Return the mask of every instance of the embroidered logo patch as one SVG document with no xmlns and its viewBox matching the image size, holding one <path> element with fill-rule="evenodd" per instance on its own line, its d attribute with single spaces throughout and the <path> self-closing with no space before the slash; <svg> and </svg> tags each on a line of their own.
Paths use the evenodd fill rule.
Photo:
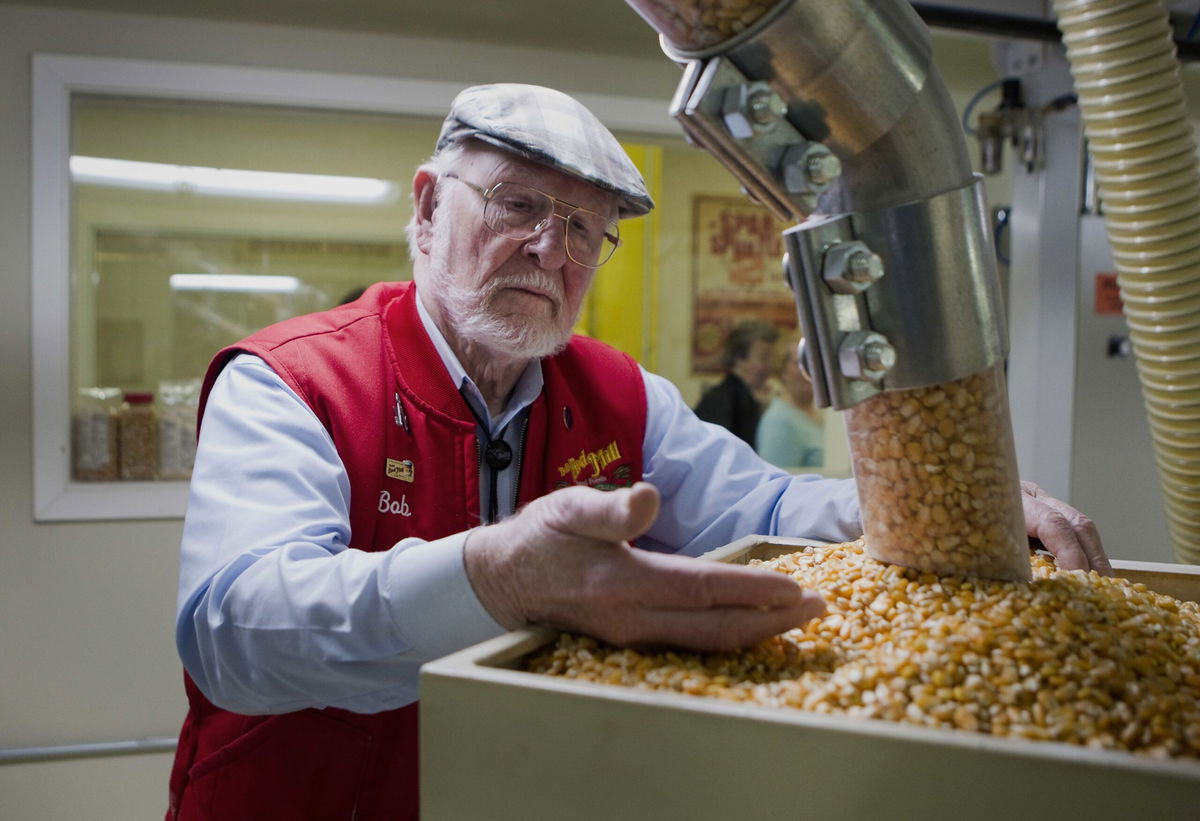
<svg viewBox="0 0 1200 821">
<path fill-rule="evenodd" d="M 578 457 L 571 457 L 562 465 L 558 467 L 559 476 L 565 478 L 570 472 L 572 481 L 579 482 L 581 473 L 590 468 L 590 474 L 584 478 L 594 479 L 599 477 L 603 468 L 622 457 L 615 439 L 607 445 L 594 451 L 586 452 L 581 449 Z"/>
<path fill-rule="evenodd" d="M 386 461 L 386 475 L 390 478 L 412 483 L 414 480 L 414 466 L 412 460 L 396 460 L 389 457 Z"/>
</svg>

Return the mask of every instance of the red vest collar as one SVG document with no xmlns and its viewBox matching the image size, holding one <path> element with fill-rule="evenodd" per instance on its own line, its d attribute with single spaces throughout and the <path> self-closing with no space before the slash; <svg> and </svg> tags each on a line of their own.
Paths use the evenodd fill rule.
<svg viewBox="0 0 1200 821">
<path fill-rule="evenodd" d="M 397 378 L 400 388 L 414 401 L 421 405 L 424 412 L 447 417 L 474 426 L 475 420 L 460 391 L 460 386 L 454 384 L 433 342 L 425 331 L 417 309 L 417 289 L 412 283 L 405 283 L 396 288 L 399 292 L 382 310 L 392 356 L 398 365 Z M 410 329 L 420 329 L 420 333 L 413 333 Z"/>
</svg>

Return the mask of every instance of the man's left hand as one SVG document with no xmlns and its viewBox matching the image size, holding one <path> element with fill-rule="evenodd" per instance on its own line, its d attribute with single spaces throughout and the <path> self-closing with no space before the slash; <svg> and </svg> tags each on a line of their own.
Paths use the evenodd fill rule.
<svg viewBox="0 0 1200 821">
<path fill-rule="evenodd" d="M 1094 570 L 1103 575 L 1114 575 L 1111 566 L 1103 548 L 1097 528 L 1091 519 L 1069 505 L 1049 495 L 1035 483 L 1022 480 L 1020 484 L 1026 529 L 1030 538 L 1038 540 L 1055 558 L 1057 565 L 1064 569 Z"/>
</svg>

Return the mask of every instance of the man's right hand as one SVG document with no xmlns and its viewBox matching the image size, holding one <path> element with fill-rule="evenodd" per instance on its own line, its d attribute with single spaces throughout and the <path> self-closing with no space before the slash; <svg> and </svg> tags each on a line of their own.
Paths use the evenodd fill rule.
<svg viewBox="0 0 1200 821">
<path fill-rule="evenodd" d="M 735 650 L 802 624 L 825 613 L 824 599 L 779 572 L 644 551 L 631 547 L 629 542 L 649 529 L 659 510 L 659 494 L 651 484 L 639 483 L 631 488 L 608 492 L 582 487 L 565 488 L 534 501 L 508 520 L 471 532 L 464 547 L 465 570 L 480 600 L 496 621 L 510 629 L 534 624 L 583 633 L 620 646 L 673 645 L 702 650 Z"/>
</svg>

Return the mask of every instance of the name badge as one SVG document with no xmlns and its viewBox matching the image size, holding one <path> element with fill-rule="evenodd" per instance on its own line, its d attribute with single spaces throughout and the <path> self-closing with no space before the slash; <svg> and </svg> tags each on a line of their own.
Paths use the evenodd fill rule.
<svg viewBox="0 0 1200 821">
<path fill-rule="evenodd" d="M 412 460 L 396 460 L 389 457 L 386 461 L 386 475 L 390 478 L 411 483 L 414 481 L 414 466 Z"/>
</svg>

